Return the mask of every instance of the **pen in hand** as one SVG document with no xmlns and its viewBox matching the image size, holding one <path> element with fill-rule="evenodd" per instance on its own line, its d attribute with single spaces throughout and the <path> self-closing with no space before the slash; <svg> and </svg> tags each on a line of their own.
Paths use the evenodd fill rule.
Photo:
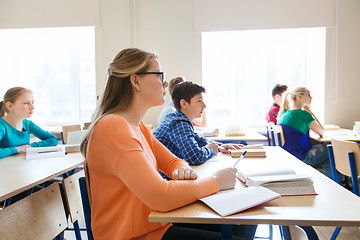
<svg viewBox="0 0 360 240">
<path fill-rule="evenodd" d="M 239 158 L 234 165 L 233 168 L 235 168 L 235 167 L 238 163 L 245 155 L 247 152 L 248 151 L 244 151 L 244 152 Z"/>
</svg>

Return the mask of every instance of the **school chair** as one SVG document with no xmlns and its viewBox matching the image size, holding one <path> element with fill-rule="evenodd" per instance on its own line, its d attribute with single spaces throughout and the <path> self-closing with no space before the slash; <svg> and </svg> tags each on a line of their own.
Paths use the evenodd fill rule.
<svg viewBox="0 0 360 240">
<path fill-rule="evenodd" d="M 64 188 L 64 190 L 66 198 L 66 202 L 69 213 L 70 219 L 74 227 L 74 229 L 67 228 L 69 229 L 66 230 L 74 230 L 76 239 L 81 240 L 81 235 L 80 230 L 86 230 L 84 229 L 80 229 L 79 225 L 78 220 L 83 214 L 79 182 L 79 178 L 84 176 L 84 171 L 82 170 L 62 180 Z"/>
<path fill-rule="evenodd" d="M 268 142 L 269 146 L 280 146 L 280 147 L 284 146 L 285 140 L 282 128 L 280 125 L 274 125 L 274 123 L 272 122 L 270 122 L 267 127 L 267 134 Z"/>
<path fill-rule="evenodd" d="M 84 124 L 83 129 L 83 130 L 87 130 L 88 128 L 91 124 L 91 122 L 84 122 L 83 126 Z"/>
<path fill-rule="evenodd" d="M 268 145 L 268 146 L 272 146 L 272 142 L 270 129 L 272 129 L 272 128 L 275 124 L 272 122 L 268 122 L 268 125 L 266 127 L 267 132 L 266 130 L 267 135 Z"/>
<path fill-rule="evenodd" d="M 38 191 L 31 195 L 26 197 L 11 205 L 0 210 L 0 233 L 1 239 L 55 239 L 62 240 L 61 232 L 67 227 L 67 222 L 59 186 L 59 183 L 55 183 Z"/>
<path fill-rule="evenodd" d="M 336 139 L 331 138 L 331 145 L 327 145 L 328 151 L 330 164 L 332 176 L 333 180 L 339 184 L 340 184 L 343 176 L 351 178 L 353 193 L 360 197 L 359 191 L 359 187 L 357 179 L 360 174 L 360 148 L 358 143 L 354 142 Z M 336 239 L 342 227 L 337 227 L 331 237 L 331 240 Z"/>
<path fill-rule="evenodd" d="M 87 181 L 85 177 L 80 177 L 79 180 L 80 189 L 82 202 L 84 214 L 85 221 L 88 240 L 94 240 L 91 227 L 91 211 L 90 192 L 88 186 Z"/>
<path fill-rule="evenodd" d="M 67 140 L 68 132 L 73 131 L 80 131 L 82 130 L 80 124 L 76 124 L 78 125 L 74 125 L 62 126 L 61 139 L 63 144 L 66 144 L 67 142 Z"/>
</svg>

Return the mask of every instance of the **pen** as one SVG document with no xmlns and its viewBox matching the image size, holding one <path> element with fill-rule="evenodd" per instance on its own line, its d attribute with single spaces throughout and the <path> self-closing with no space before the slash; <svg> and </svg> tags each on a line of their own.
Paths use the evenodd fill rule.
<svg viewBox="0 0 360 240">
<path fill-rule="evenodd" d="M 238 163 L 245 155 L 247 152 L 248 151 L 244 151 L 244 152 L 239 158 L 234 165 L 233 168 L 235 168 L 235 167 Z"/>
</svg>

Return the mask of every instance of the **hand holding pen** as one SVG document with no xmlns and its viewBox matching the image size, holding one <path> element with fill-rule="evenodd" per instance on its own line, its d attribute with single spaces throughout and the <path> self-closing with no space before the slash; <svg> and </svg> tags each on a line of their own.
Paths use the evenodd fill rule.
<svg viewBox="0 0 360 240">
<path fill-rule="evenodd" d="M 242 158 L 246 155 L 247 151 L 244 151 L 244 152 L 235 163 L 233 167 L 234 169 L 238 163 L 241 159 L 244 159 Z"/>
</svg>

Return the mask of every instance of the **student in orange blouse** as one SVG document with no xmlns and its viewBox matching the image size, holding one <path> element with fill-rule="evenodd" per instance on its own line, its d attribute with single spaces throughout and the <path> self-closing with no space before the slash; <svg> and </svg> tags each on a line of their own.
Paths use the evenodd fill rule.
<svg viewBox="0 0 360 240">
<path fill-rule="evenodd" d="M 156 54 L 133 48 L 121 50 L 109 66 L 107 84 L 95 120 L 89 128 L 89 132 L 81 144 L 81 151 L 86 158 L 87 167 L 91 193 L 92 207 L 92 227 L 94 238 L 98 240 L 105 239 L 190 239 L 220 239 L 221 233 L 183 227 L 176 227 L 169 223 L 163 223 L 149 222 L 148 217 L 152 210 L 163 211 L 169 211 L 191 203 L 201 198 L 215 193 L 221 190 L 229 189 L 234 187 L 236 169 L 228 168 L 217 171 L 211 176 L 199 178 L 186 162 L 176 157 L 159 142 L 152 135 L 142 122 L 143 117 L 149 108 L 163 104 L 165 100 L 165 89 L 168 85 Z M 159 169 L 175 179 L 171 181 L 164 180 L 159 173 Z"/>
</svg>

